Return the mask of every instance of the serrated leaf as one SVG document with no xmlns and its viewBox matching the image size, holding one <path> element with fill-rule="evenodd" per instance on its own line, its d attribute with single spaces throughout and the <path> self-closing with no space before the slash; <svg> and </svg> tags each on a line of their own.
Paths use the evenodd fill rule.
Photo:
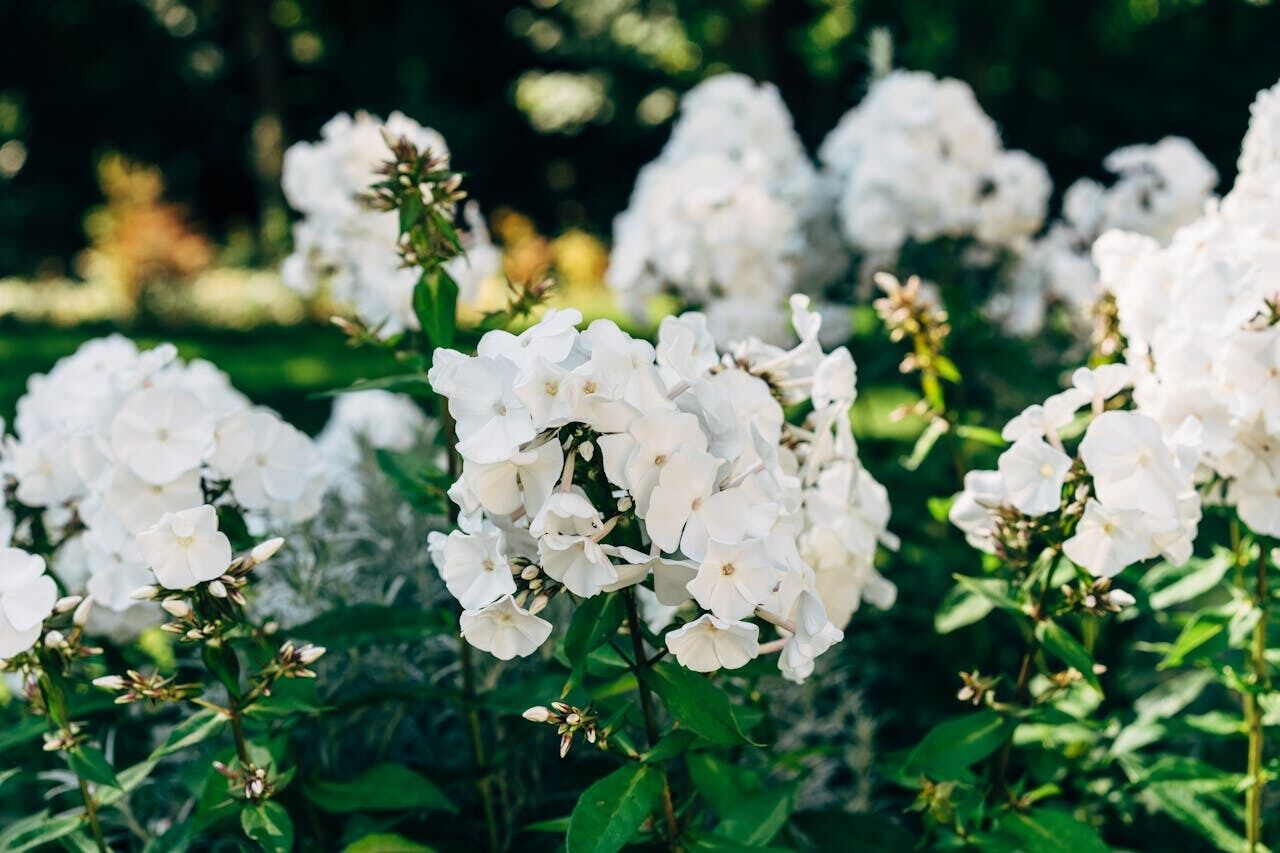
<svg viewBox="0 0 1280 853">
<path fill-rule="evenodd" d="M 708 678 L 663 660 L 650 669 L 642 670 L 642 678 L 662 699 L 667 709 L 680 725 L 711 742 L 724 745 L 754 743 L 744 732 L 734 714 L 728 695 Z"/>
<path fill-rule="evenodd" d="M 241 826 L 246 835 L 269 853 L 288 853 L 293 849 L 294 831 L 292 821 L 284 807 L 274 801 L 267 801 L 262 803 L 246 805 L 241 812 Z"/>
<path fill-rule="evenodd" d="M 161 745 L 154 750 L 150 756 L 150 760 L 154 761 L 205 741 L 219 734 L 228 721 L 219 713 L 209 709 L 202 709 L 175 727 Z"/>
<path fill-rule="evenodd" d="M 330 813 L 343 814 L 364 811 L 440 811 L 456 813 L 457 808 L 437 786 L 424 776 L 404 766 L 391 763 L 381 763 L 346 781 L 319 781 L 306 784 L 303 792 L 319 808 Z"/>
<path fill-rule="evenodd" d="M 655 768 L 647 764 L 629 763 L 594 783 L 584 791 L 573 810 L 566 838 L 567 853 L 614 853 L 622 849 L 657 806 L 661 793 L 661 773 Z"/>
<path fill-rule="evenodd" d="M 1052 655 L 1069 666 L 1080 672 L 1086 682 L 1102 695 L 1103 690 L 1095 672 L 1093 659 L 1080 643 L 1058 623 L 1045 619 L 1036 625 L 1036 636 L 1042 646 Z"/>
</svg>

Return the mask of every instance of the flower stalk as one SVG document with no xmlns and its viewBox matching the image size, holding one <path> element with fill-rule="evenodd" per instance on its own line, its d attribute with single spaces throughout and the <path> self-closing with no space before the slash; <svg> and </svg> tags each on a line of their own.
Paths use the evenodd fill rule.
<svg viewBox="0 0 1280 853">
<path fill-rule="evenodd" d="M 1266 544 L 1260 541 L 1253 592 L 1255 605 L 1260 612 L 1252 633 L 1249 655 L 1250 688 L 1244 695 L 1244 712 L 1248 735 L 1248 787 L 1246 791 L 1246 817 L 1248 850 L 1252 852 L 1261 849 L 1263 824 L 1262 803 L 1265 781 L 1263 765 L 1264 757 L 1264 735 L 1262 715 L 1258 694 L 1269 687 L 1269 677 L 1266 658 L 1268 611 L 1268 557 Z"/>
</svg>

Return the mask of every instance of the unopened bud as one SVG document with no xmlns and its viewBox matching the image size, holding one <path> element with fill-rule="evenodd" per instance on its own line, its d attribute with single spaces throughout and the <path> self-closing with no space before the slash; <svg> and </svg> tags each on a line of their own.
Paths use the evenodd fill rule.
<svg viewBox="0 0 1280 853">
<path fill-rule="evenodd" d="M 589 462 L 593 459 L 595 450 L 594 444 L 588 441 L 578 445 L 578 451 L 583 460 Z"/>
<path fill-rule="evenodd" d="M 549 709 L 544 706 L 534 706 L 524 711 L 522 715 L 526 720 L 537 723 L 542 723 L 547 721 L 551 715 Z"/>
<path fill-rule="evenodd" d="M 523 569 L 520 574 L 521 578 L 527 581 L 532 580 L 538 576 L 540 572 L 539 566 L 535 564 L 530 564 Z"/>
<path fill-rule="evenodd" d="M 326 653 L 326 649 L 322 646 L 306 645 L 297 650 L 296 657 L 304 665 L 309 665 L 317 660 Z"/>
<path fill-rule="evenodd" d="M 535 615 L 537 614 L 547 607 L 550 599 L 545 595 L 539 594 L 532 601 L 528 609 L 530 614 Z"/>
<path fill-rule="evenodd" d="M 93 599 L 85 597 L 74 610 L 72 620 L 74 625 L 82 628 L 87 625 L 92 611 Z"/>
<path fill-rule="evenodd" d="M 213 580 L 208 583 L 208 590 L 211 595 L 217 598 L 227 598 L 227 590 L 224 584 L 219 580 Z"/>
<path fill-rule="evenodd" d="M 45 636 L 44 641 L 45 647 L 53 648 L 61 645 L 66 641 L 64 636 L 59 630 L 50 630 Z"/>
<path fill-rule="evenodd" d="M 132 592 L 129 597 L 134 600 L 140 600 L 144 601 L 153 599 L 159 592 L 159 588 L 155 586 L 145 586 L 137 589 Z"/>
<path fill-rule="evenodd" d="M 168 613 L 176 618 L 184 618 L 191 613 L 191 608 L 184 600 L 177 598 L 169 598 L 161 602 L 161 607 Z"/>
<path fill-rule="evenodd" d="M 92 683 L 97 687 L 108 690 L 122 690 L 127 686 L 127 682 L 122 676 L 116 675 L 106 675 L 94 679 Z"/>
<path fill-rule="evenodd" d="M 256 545 L 250 552 L 250 557 L 257 563 L 265 562 L 277 553 L 283 545 L 285 540 L 279 536 Z"/>
<path fill-rule="evenodd" d="M 1120 610 L 1134 605 L 1136 600 L 1131 594 L 1123 590 L 1116 589 L 1111 591 L 1108 595 L 1109 602 Z"/>
<path fill-rule="evenodd" d="M 53 606 L 56 613 L 63 614 L 71 611 L 77 607 L 81 602 L 84 597 L 77 595 L 70 595 L 58 599 Z"/>
</svg>

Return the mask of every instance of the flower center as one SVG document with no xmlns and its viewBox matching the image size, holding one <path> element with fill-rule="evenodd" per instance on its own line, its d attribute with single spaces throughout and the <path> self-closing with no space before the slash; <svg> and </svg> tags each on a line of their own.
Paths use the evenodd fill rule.
<svg viewBox="0 0 1280 853">
<path fill-rule="evenodd" d="M 161 428 L 156 430 L 155 436 L 158 441 L 162 442 L 166 442 L 169 438 L 169 434 L 168 430 L 164 428 Z"/>
<path fill-rule="evenodd" d="M 702 505 L 703 501 L 703 497 L 698 497 L 693 500 L 691 504 L 691 509 L 695 511 L 699 510 Z"/>
<path fill-rule="evenodd" d="M 594 380 L 587 380 L 583 385 L 583 391 L 587 394 L 593 394 L 597 392 L 598 386 Z"/>
<path fill-rule="evenodd" d="M 733 563 L 724 563 L 721 568 L 722 575 L 726 576 L 730 576 L 735 572 L 736 568 Z"/>
<path fill-rule="evenodd" d="M 481 564 L 483 570 L 487 572 L 492 572 L 495 568 L 492 560 L 486 559 Z"/>
<path fill-rule="evenodd" d="M 183 548 L 189 548 L 193 543 L 193 537 L 189 536 L 180 536 L 176 538 L 176 543 Z"/>
<path fill-rule="evenodd" d="M 1053 469 L 1051 465 L 1046 463 L 1040 467 L 1039 471 L 1041 478 L 1050 478 L 1053 474 Z"/>
<path fill-rule="evenodd" d="M 653 462 L 654 466 L 660 466 L 664 464 L 667 460 L 667 456 L 664 454 L 659 454 L 654 457 Z"/>
<path fill-rule="evenodd" d="M 553 397 L 559 394 L 559 383 L 555 380 L 547 380 L 544 384 L 544 390 L 547 395 Z"/>
<path fill-rule="evenodd" d="M 507 407 L 502 402 L 498 402 L 493 405 L 493 411 L 499 416 L 505 416 L 509 413 Z"/>
</svg>

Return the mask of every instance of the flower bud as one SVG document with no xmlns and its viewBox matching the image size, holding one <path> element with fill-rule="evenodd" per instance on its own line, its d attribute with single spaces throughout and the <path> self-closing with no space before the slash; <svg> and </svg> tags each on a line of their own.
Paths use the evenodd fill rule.
<svg viewBox="0 0 1280 853">
<path fill-rule="evenodd" d="M 84 597 L 77 595 L 70 595 L 58 599 L 53 606 L 56 613 L 63 614 L 71 611 L 77 607 L 81 602 Z"/>
<path fill-rule="evenodd" d="M 534 706 L 524 711 L 522 715 L 526 720 L 537 723 L 546 722 L 550 716 L 550 712 L 548 708 L 540 706 Z"/>
<path fill-rule="evenodd" d="M 250 552 L 250 557 L 257 563 L 262 563 L 269 559 L 277 553 L 284 543 L 284 539 L 279 536 L 256 545 Z"/>
<path fill-rule="evenodd" d="M 123 690 L 127 685 L 126 681 L 122 676 L 116 675 L 106 675 L 94 679 L 92 683 L 96 686 L 108 690 Z"/>
<path fill-rule="evenodd" d="M 161 602 L 161 607 L 168 613 L 176 618 L 184 618 L 192 612 L 190 607 L 184 600 L 177 598 L 169 598 Z"/>
<path fill-rule="evenodd" d="M 1116 589 L 1109 592 L 1108 597 L 1110 603 L 1120 610 L 1134 605 L 1136 600 L 1131 594 L 1123 590 Z"/>
<path fill-rule="evenodd" d="M 159 591 L 159 588 L 155 586 L 145 586 L 137 589 L 132 592 L 129 597 L 134 600 L 144 601 L 153 599 Z"/>
<path fill-rule="evenodd" d="M 304 665 L 309 665 L 317 660 L 326 653 L 326 648 L 322 646 L 306 645 L 297 650 L 297 659 Z"/>
<path fill-rule="evenodd" d="M 45 647 L 53 648 L 62 645 L 65 641 L 64 635 L 59 630 L 50 630 L 45 636 L 44 641 Z"/>
<path fill-rule="evenodd" d="M 87 625 L 91 614 L 94 599 L 85 597 L 78 605 L 74 611 L 72 619 L 74 625 L 82 628 Z"/>
<path fill-rule="evenodd" d="M 211 595 L 217 598 L 227 598 L 227 590 L 224 584 L 219 580 L 213 580 L 208 583 L 208 590 Z"/>
</svg>

